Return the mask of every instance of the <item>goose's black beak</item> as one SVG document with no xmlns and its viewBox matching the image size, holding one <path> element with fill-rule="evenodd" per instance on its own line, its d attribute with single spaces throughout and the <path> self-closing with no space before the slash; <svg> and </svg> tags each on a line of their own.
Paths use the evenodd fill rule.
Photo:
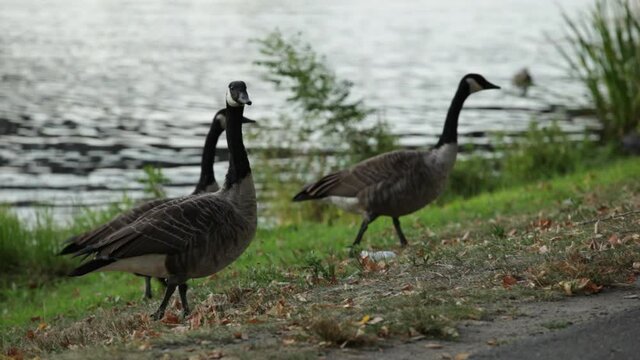
<svg viewBox="0 0 640 360">
<path fill-rule="evenodd" d="M 249 97 L 247 92 L 246 91 L 242 91 L 238 94 L 238 98 L 237 101 L 242 104 L 245 105 L 251 105 L 252 103 L 252 102 Z"/>
<path fill-rule="evenodd" d="M 245 117 L 243 117 L 242 123 L 256 123 L 256 121 Z"/>
<path fill-rule="evenodd" d="M 487 81 L 487 82 L 484 87 L 486 89 L 501 89 L 501 87 L 491 83 Z"/>
</svg>

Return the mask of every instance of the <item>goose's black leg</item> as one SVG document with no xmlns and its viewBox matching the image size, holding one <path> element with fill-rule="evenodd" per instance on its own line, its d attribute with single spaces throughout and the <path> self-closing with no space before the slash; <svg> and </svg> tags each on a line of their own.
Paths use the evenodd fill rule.
<svg viewBox="0 0 640 360">
<path fill-rule="evenodd" d="M 400 244 L 404 247 L 404 246 L 408 245 L 408 243 L 405 236 L 402 231 L 400 222 L 398 217 L 394 217 L 392 218 L 395 229 L 400 240 Z"/>
<path fill-rule="evenodd" d="M 168 283 L 165 292 L 162 302 L 156 312 L 152 314 L 153 321 L 154 320 L 159 320 L 163 318 L 165 313 L 166 308 L 171 297 L 175 291 L 175 290 L 177 286 L 175 283 Z"/>
<path fill-rule="evenodd" d="M 352 258 L 354 255 L 354 247 L 359 245 L 361 241 L 363 236 L 367 229 L 369 224 L 375 220 L 378 216 L 373 214 L 367 214 L 363 219 L 361 226 L 355 240 L 351 246 L 350 255 Z"/>
<path fill-rule="evenodd" d="M 153 298 L 152 297 L 151 280 L 151 278 L 147 276 L 144 277 L 145 281 L 145 287 L 144 298 L 149 299 Z"/>
<path fill-rule="evenodd" d="M 182 306 L 183 310 L 183 317 L 185 318 L 189 315 L 190 311 L 188 304 L 187 297 L 187 292 L 188 288 L 186 283 L 183 283 L 178 286 L 179 293 Z"/>
</svg>

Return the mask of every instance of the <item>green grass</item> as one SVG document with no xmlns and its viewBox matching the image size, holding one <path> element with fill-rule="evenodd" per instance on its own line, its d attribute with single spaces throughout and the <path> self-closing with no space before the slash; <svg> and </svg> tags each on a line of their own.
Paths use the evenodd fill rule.
<svg viewBox="0 0 640 360">
<path fill-rule="evenodd" d="M 571 72 L 577 76 L 584 84 L 596 109 L 603 128 L 603 138 L 608 141 L 617 141 L 624 135 L 634 130 L 639 131 L 640 122 L 640 81 L 640 13 L 634 0 L 598 0 L 593 9 L 574 18 L 565 15 L 565 21 L 568 27 L 569 44 L 558 44 L 557 48 L 567 63 Z"/>
<path fill-rule="evenodd" d="M 374 269 L 347 258 L 347 246 L 353 241 L 360 219 L 349 215 L 330 226 L 310 223 L 260 230 L 251 246 L 235 263 L 215 276 L 195 281 L 191 295 L 196 306 L 214 306 L 214 324 L 225 318 L 244 327 L 249 316 L 267 321 L 281 300 L 296 321 L 307 322 L 323 318 L 334 319 L 340 324 L 350 324 L 366 314 L 383 313 L 390 337 L 415 332 L 442 338 L 455 338 L 455 323 L 462 319 L 483 316 L 499 310 L 480 310 L 490 304 L 509 302 L 518 298 L 549 299 L 561 294 L 563 284 L 588 278 L 600 286 L 624 281 L 639 255 L 632 243 L 592 252 L 586 244 L 591 240 L 591 230 L 576 232 L 570 227 L 561 229 L 562 240 L 556 239 L 557 234 L 534 224 L 548 216 L 560 225 L 570 214 L 574 223 L 599 216 L 598 209 L 603 206 L 617 208 L 640 192 L 640 184 L 635 180 L 640 170 L 640 159 L 630 158 L 616 161 L 598 170 L 584 171 L 568 176 L 482 195 L 466 200 L 456 200 L 441 207 L 431 206 L 402 220 L 411 248 L 400 252 L 399 264 L 387 270 Z M 136 313 L 148 313 L 157 305 L 158 298 L 146 304 L 141 300 L 143 279 L 126 274 L 106 273 L 71 279 L 51 278 L 46 282 L 36 281 L 30 287 L 29 274 L 23 274 L 5 282 L 0 292 L 1 332 L 3 349 L 43 321 L 63 329 L 76 320 L 106 309 L 124 309 Z M 382 218 L 371 225 L 364 239 L 364 247 L 400 250 L 390 220 Z M 426 280 L 413 286 L 428 286 L 428 292 L 416 291 L 403 298 L 380 299 L 379 289 L 416 281 L 416 276 Z M 516 276 L 531 286 L 515 285 L 507 291 L 497 279 L 508 274 Z M 320 302 L 342 304 L 348 297 L 353 299 L 355 307 L 313 308 Z M 623 228 L 625 224 L 612 221 L 606 231 L 637 231 Z M 365 327 L 367 336 L 374 336 L 383 329 L 378 325 Z M 105 317 L 93 324 L 104 322 L 105 334 L 115 327 Z M 48 343 L 33 352 L 58 349 L 60 345 Z M 355 280 L 354 290 L 335 290 Z M 545 255 L 533 250 L 543 246 L 554 250 Z M 422 308 L 417 317 L 401 309 Z M 297 293 L 310 299 L 295 306 Z M 206 305 L 212 293 L 216 304 L 223 303 L 228 305 Z M 352 341 L 370 344 L 369 337 L 363 337 Z M 570 250 L 575 241 L 578 252 Z M 108 336 L 98 332 L 96 339 Z M 316 335 L 305 334 L 311 340 Z M 29 228 L 21 229 L 29 235 Z"/>
</svg>

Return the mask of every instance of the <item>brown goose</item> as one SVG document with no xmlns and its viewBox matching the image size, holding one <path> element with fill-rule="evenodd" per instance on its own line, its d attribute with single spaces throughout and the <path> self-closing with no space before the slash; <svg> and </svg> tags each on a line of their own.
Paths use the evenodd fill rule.
<svg viewBox="0 0 640 360">
<path fill-rule="evenodd" d="M 127 211 L 95 229 L 68 239 L 65 246 L 60 253 L 60 255 L 72 254 L 81 251 L 87 246 L 106 237 L 115 232 L 139 218 L 143 214 L 159 205 L 165 204 L 173 199 L 170 198 L 162 198 L 145 202 Z M 199 180 L 192 194 L 197 194 L 205 192 L 213 192 L 217 191 L 221 188 L 216 181 L 213 169 L 217 144 L 219 137 L 226 128 L 226 107 L 217 111 L 213 118 L 209 131 L 206 138 L 201 160 L 201 170 Z M 144 297 L 150 299 L 152 295 L 150 277 L 145 277 L 145 286 Z M 243 116 L 243 123 L 254 123 L 256 122 Z M 164 279 L 159 279 L 160 282 L 164 283 Z"/>
<path fill-rule="evenodd" d="M 464 102 L 470 94 L 483 90 L 500 88 L 477 74 L 467 74 L 461 80 L 448 112 L 443 131 L 438 142 L 434 148 L 427 150 L 401 150 L 382 154 L 361 162 L 347 169 L 327 175 L 317 181 L 306 186 L 294 197 L 293 201 L 324 199 L 348 211 L 363 214 L 363 220 L 353 246 L 359 244 L 369 224 L 381 215 L 391 217 L 402 247 L 408 244 L 401 228 L 399 217 L 415 212 L 435 200 L 444 190 L 448 176 L 455 163 L 457 152 L 457 134 L 458 118 Z"/>
<path fill-rule="evenodd" d="M 248 158 L 243 142 L 242 125 L 244 105 L 251 105 L 244 81 L 233 81 L 229 86 L 226 97 L 227 109 L 227 141 L 230 154 L 230 164 L 223 188 L 218 192 L 191 195 L 171 200 L 148 211 L 134 221 L 109 236 L 104 237 L 81 250 L 75 255 L 94 255 L 92 259 L 75 269 L 70 275 L 79 276 L 95 271 L 121 271 L 167 279 L 167 286 L 163 300 L 157 311 L 152 315 L 154 319 L 162 318 L 169 301 L 177 286 L 185 317 L 189 312 L 187 297 L 187 280 L 213 274 L 227 266 L 243 253 L 255 235 L 257 224 L 257 210 L 255 190 Z"/>
</svg>

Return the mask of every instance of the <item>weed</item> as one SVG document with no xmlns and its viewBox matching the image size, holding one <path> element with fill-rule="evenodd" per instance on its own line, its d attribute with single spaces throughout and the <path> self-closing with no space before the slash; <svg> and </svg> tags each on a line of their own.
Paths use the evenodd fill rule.
<svg viewBox="0 0 640 360">
<path fill-rule="evenodd" d="M 152 165 L 145 165 L 143 168 L 144 174 L 145 176 L 138 179 L 138 182 L 144 186 L 144 192 L 154 198 L 162 198 L 166 197 L 166 193 L 162 185 L 167 184 L 168 180 L 163 174 L 161 169 L 156 167 Z"/>
<path fill-rule="evenodd" d="M 639 130 L 640 120 L 640 67 L 640 11 L 633 0 L 598 0 L 594 8 L 587 14 L 574 19 L 565 14 L 565 21 L 568 26 L 569 45 L 557 44 L 557 48 L 571 70 L 584 84 L 588 91 L 603 126 L 602 132 L 603 140 L 617 142 L 624 135 L 634 130 Z"/>
</svg>

